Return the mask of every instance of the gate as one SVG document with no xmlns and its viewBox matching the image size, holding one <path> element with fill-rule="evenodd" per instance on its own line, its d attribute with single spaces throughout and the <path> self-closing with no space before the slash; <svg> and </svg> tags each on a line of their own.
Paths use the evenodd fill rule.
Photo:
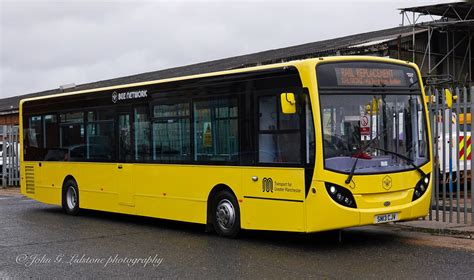
<svg viewBox="0 0 474 280">
<path fill-rule="evenodd" d="M 3 187 L 10 186 L 19 186 L 20 182 L 20 171 L 19 167 L 20 157 L 19 132 L 18 126 L 13 126 L 2 126 L 3 133 L 2 134 L 2 140 L 0 143 L 1 146 L 0 151 L 0 168 L 2 184 Z"/>
<path fill-rule="evenodd" d="M 474 165 L 471 150 L 471 137 L 473 129 L 470 112 L 474 112 L 474 86 L 464 87 L 438 88 L 430 86 L 425 89 L 429 99 L 428 106 L 431 126 L 433 149 L 433 167 L 434 173 L 433 188 L 429 218 L 431 220 L 454 223 L 474 223 L 473 209 L 474 209 L 473 191 L 474 182 L 472 178 Z"/>
</svg>

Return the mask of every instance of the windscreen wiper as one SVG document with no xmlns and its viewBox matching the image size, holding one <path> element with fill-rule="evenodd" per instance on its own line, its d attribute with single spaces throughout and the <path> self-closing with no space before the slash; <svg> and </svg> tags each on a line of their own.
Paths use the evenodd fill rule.
<svg viewBox="0 0 474 280">
<path fill-rule="evenodd" d="M 419 80 L 418 82 L 418 78 L 417 80 L 411 83 L 411 85 L 410 83 L 408 87 L 411 88 L 413 85 L 418 84 Z"/>
<path fill-rule="evenodd" d="M 409 164 L 411 165 L 421 174 L 422 178 L 426 178 L 426 174 L 421 170 L 419 166 L 416 165 L 414 161 L 404 155 L 403 155 L 399 153 L 388 150 L 382 149 L 383 148 L 374 147 L 374 149 L 390 154 L 394 155 L 404 160 Z"/>
<path fill-rule="evenodd" d="M 382 131 L 369 141 L 366 145 L 359 149 L 355 155 L 360 154 L 366 151 L 372 144 L 376 140 L 387 132 L 387 129 L 385 129 Z M 358 160 L 361 157 L 356 157 L 356 159 L 353 164 L 350 172 L 346 180 L 345 181 L 346 184 L 349 184 L 351 181 L 354 174 L 355 170 Z"/>
</svg>

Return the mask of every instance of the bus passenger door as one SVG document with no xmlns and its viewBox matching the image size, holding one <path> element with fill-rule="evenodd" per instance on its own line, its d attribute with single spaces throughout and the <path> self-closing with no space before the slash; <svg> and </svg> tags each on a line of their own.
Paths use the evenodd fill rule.
<svg viewBox="0 0 474 280">
<path fill-rule="evenodd" d="M 118 145 L 117 181 L 118 199 L 119 206 L 135 206 L 134 199 L 134 188 L 132 182 L 132 172 L 133 164 L 130 163 L 132 159 L 132 153 L 131 120 L 131 113 L 118 113 L 118 129 L 117 133 Z"/>
<path fill-rule="evenodd" d="M 253 112 L 254 128 L 252 134 L 255 141 L 255 166 L 243 168 L 242 177 L 243 175 L 244 210 L 242 215 L 246 217 L 241 225 L 245 228 L 252 229 L 299 231 L 304 231 L 304 206 L 305 192 L 304 169 L 301 163 L 304 156 L 302 144 L 303 133 L 301 128 L 305 118 L 299 114 L 284 115 L 281 110 L 280 102 L 280 93 L 285 92 L 282 88 L 267 92 L 254 92 L 255 107 Z M 298 108 L 298 114 L 303 109 Z M 302 103 L 297 103 L 300 108 Z"/>
</svg>

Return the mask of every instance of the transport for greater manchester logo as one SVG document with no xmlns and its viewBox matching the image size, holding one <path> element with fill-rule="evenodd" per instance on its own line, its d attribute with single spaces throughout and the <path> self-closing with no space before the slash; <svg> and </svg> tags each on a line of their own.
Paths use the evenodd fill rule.
<svg viewBox="0 0 474 280">
<path fill-rule="evenodd" d="M 262 188 L 263 192 L 273 192 L 273 180 L 270 178 L 263 178 L 262 183 Z"/>
</svg>

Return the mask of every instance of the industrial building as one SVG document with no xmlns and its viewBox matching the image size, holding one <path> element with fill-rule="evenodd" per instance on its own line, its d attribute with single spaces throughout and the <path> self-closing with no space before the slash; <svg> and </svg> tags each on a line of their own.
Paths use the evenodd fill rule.
<svg viewBox="0 0 474 280">
<path fill-rule="evenodd" d="M 328 56 L 351 55 L 365 55 L 380 56 L 400 59 L 417 63 L 420 67 L 426 84 L 443 84 L 465 85 L 472 82 L 472 48 L 471 44 L 474 27 L 474 5 L 466 2 L 451 3 L 405 8 L 400 9 L 401 23 L 398 27 L 353 35 L 327 40 L 260 52 L 190 65 L 123 77 L 83 84 L 63 87 L 1 99 L 0 104 L 0 125 L 18 125 L 18 109 L 19 101 L 24 98 L 125 84 L 224 70 L 233 69 L 299 59 Z"/>
</svg>

